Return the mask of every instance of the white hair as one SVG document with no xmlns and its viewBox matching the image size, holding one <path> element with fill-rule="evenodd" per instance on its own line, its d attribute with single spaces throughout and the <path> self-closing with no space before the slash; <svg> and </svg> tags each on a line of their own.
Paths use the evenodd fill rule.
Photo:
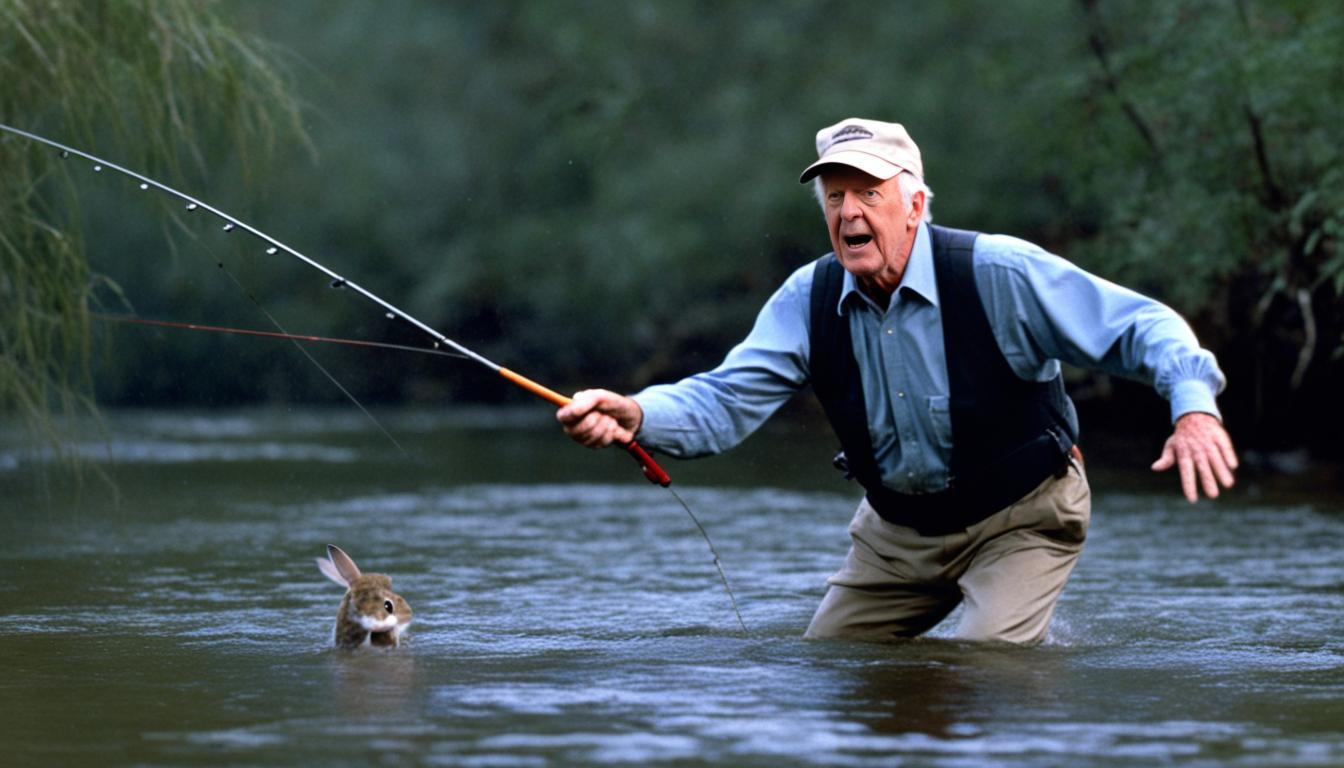
<svg viewBox="0 0 1344 768">
<path fill-rule="evenodd" d="M 924 192 L 924 202 L 923 221 L 932 223 L 931 203 L 934 194 L 924 182 L 909 171 L 901 171 L 898 176 L 898 182 L 905 208 L 909 208 L 916 192 Z M 814 194 L 824 212 L 826 201 L 825 191 L 821 175 L 819 173 L 814 179 Z"/>
</svg>

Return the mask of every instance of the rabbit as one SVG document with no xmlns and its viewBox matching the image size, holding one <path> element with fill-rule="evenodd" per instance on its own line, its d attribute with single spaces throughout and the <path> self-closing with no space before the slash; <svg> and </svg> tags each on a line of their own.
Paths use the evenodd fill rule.
<svg viewBox="0 0 1344 768">
<path fill-rule="evenodd" d="M 339 648 L 351 649 L 366 646 L 399 648 L 402 632 L 411 624 L 412 614 L 410 606 L 402 597 L 392 591 L 390 577 L 376 573 L 363 574 L 347 554 L 335 545 L 327 545 L 328 559 L 316 558 L 317 565 L 324 575 L 347 589 L 339 609 L 334 631 L 334 645 Z"/>
</svg>

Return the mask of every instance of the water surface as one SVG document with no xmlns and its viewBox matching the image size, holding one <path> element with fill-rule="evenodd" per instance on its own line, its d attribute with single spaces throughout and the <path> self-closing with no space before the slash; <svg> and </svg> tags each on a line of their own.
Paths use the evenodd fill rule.
<svg viewBox="0 0 1344 768">
<path fill-rule="evenodd" d="M 1344 511 L 1332 492 L 1298 488 L 1291 495 L 1247 483 L 1227 500 L 1190 507 L 1167 487 L 1094 470 L 1095 510 L 1089 544 L 1057 611 L 1050 642 L 1034 649 L 962 644 L 940 629 L 932 638 L 898 644 L 804 643 L 799 638 L 844 552 L 855 496 L 824 467 L 830 440 L 812 431 L 779 424 L 726 458 L 665 465 L 718 546 L 750 633 L 741 634 L 704 541 L 670 494 L 645 483 L 627 457 L 573 448 L 536 410 L 391 414 L 386 423 L 408 451 L 401 455 L 355 414 L 277 411 L 116 413 L 80 450 L 115 478 L 119 498 L 94 477 L 75 493 L 47 459 L 10 431 L 0 446 L 0 643 L 5 647 L 0 688 L 7 765 L 423 764 L 452 766 L 669 765 L 1317 765 L 1344 765 Z M 347 549 L 365 569 L 389 573 L 416 613 L 407 648 L 391 653 L 342 653 L 327 647 L 340 592 L 312 563 L 329 541 Z"/>
</svg>

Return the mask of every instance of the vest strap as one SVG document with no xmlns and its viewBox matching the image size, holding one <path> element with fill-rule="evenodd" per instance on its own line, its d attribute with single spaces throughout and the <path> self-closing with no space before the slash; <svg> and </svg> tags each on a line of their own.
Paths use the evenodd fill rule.
<svg viewBox="0 0 1344 768">
<path fill-rule="evenodd" d="M 977 233 L 930 226 L 941 307 L 956 309 L 942 314 L 953 433 L 948 490 L 930 494 L 903 494 L 883 485 L 867 425 L 867 412 L 847 317 L 836 312 L 845 272 L 833 254 L 821 258 L 814 269 L 811 303 L 811 376 L 813 388 L 844 449 L 844 469 L 864 486 L 869 503 L 886 522 L 912 528 L 924 535 L 945 535 L 961 531 L 1019 500 L 1052 475 L 1062 476 L 1075 440 L 1071 404 L 1063 390 L 1061 377 L 1042 383 L 1018 380 L 1000 351 L 976 289 L 973 270 L 973 248 Z"/>
</svg>

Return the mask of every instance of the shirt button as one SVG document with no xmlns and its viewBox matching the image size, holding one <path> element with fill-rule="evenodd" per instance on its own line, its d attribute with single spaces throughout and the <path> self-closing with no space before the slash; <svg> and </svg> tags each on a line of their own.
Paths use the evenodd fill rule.
<svg viewBox="0 0 1344 768">
<path fill-rule="evenodd" d="M 900 398 L 903 398 L 906 394 L 902 391 L 898 391 L 896 395 Z"/>
<path fill-rule="evenodd" d="M 893 335 L 893 330 L 891 329 L 887 329 L 886 332 L 887 335 Z"/>
</svg>

